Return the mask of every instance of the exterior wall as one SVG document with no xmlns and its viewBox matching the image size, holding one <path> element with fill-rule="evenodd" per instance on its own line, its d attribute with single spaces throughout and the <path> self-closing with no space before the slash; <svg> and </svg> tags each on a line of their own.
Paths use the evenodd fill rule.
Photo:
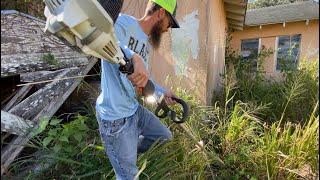
<svg viewBox="0 0 320 180">
<path fill-rule="evenodd" d="M 178 0 L 177 19 L 182 27 L 179 29 L 173 29 L 163 35 L 161 46 L 157 51 L 152 51 L 150 65 L 151 75 L 156 82 L 168 88 L 176 87 L 180 87 L 194 90 L 201 102 L 209 104 L 211 100 L 213 89 L 218 89 L 221 81 L 220 74 L 224 71 L 225 53 L 226 18 L 223 0 L 203 0 L 205 1 L 191 0 L 187 1 L 183 0 Z M 127 14 L 132 15 L 139 19 L 143 16 L 146 5 L 148 1 L 146 0 L 140 1 L 126 0 L 122 11 Z"/>
<path fill-rule="evenodd" d="M 319 20 L 310 20 L 307 26 L 306 21 L 292 22 L 284 24 L 286 25 L 283 28 L 283 24 L 263 25 L 261 30 L 259 26 L 249 27 L 245 27 L 243 31 L 235 31 L 232 35 L 231 47 L 235 50 L 241 51 L 241 40 L 246 39 L 257 38 L 261 38 L 261 43 L 260 47 L 265 46 L 266 49 L 271 48 L 274 50 L 276 49 L 276 36 L 287 35 L 301 34 L 300 55 L 300 60 L 304 59 L 311 60 L 315 58 L 319 58 Z M 276 71 L 276 55 L 275 51 L 273 52 L 275 53 L 265 60 L 264 70 L 265 69 L 267 75 L 275 77 L 279 75 L 279 72 Z"/>
</svg>

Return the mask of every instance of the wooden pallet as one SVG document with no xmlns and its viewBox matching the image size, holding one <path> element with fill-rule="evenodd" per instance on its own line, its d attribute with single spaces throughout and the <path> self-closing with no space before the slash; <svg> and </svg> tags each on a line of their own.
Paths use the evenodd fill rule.
<svg viewBox="0 0 320 180">
<path fill-rule="evenodd" d="M 1 110 L 5 113 L 1 113 L 1 131 L 6 133 L 15 134 L 15 137 L 5 146 L 1 149 L 1 176 L 7 171 L 10 165 L 23 149 L 28 142 L 33 136 L 33 132 L 38 126 L 40 119 L 45 120 L 49 120 L 57 111 L 69 96 L 81 82 L 82 78 L 74 78 L 61 80 L 61 78 L 65 78 L 77 76 L 83 76 L 87 74 L 98 61 L 96 58 L 90 58 L 87 65 L 80 67 L 76 67 L 58 70 L 59 71 L 38 72 L 34 72 L 21 77 L 28 82 L 52 79 L 53 81 L 44 85 L 38 90 L 29 96 L 26 97 L 33 85 L 24 86 L 20 89 L 18 91 L 15 95 Z"/>
</svg>

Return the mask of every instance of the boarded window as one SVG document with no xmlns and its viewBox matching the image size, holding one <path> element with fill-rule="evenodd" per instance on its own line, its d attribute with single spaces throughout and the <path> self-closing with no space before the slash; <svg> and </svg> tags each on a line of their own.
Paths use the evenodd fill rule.
<svg viewBox="0 0 320 180">
<path fill-rule="evenodd" d="M 259 39 L 257 38 L 255 39 L 246 39 L 241 41 L 241 53 L 244 59 L 252 61 L 252 70 L 255 71 L 257 70 L 257 58 L 259 50 Z"/>
<path fill-rule="evenodd" d="M 299 33 L 298 35 L 286 36 L 279 36 L 278 39 L 278 44 L 277 61 L 276 70 L 281 71 L 285 70 L 296 69 L 297 67 L 300 54 L 300 46 L 301 36 Z"/>
</svg>

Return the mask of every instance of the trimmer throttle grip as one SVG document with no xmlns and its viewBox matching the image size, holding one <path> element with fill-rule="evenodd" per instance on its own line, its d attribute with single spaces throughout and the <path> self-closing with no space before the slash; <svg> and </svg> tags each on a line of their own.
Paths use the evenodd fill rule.
<svg viewBox="0 0 320 180">
<path fill-rule="evenodd" d="M 134 73 L 134 64 L 132 60 L 133 59 L 130 59 L 126 58 L 126 57 L 122 49 L 121 49 L 124 55 L 124 59 L 126 62 L 126 64 L 125 65 L 121 65 L 119 66 L 119 70 L 120 72 L 125 74 L 130 75 Z M 142 91 L 142 95 L 145 96 L 152 95 L 154 93 L 155 89 L 155 87 L 152 81 L 150 80 L 148 80 L 146 85 L 143 89 Z"/>
<path fill-rule="evenodd" d="M 119 70 L 120 72 L 125 74 L 130 75 L 134 72 L 134 65 L 132 59 L 127 58 L 122 48 L 120 48 L 124 56 L 124 59 L 126 63 L 125 65 L 120 65 Z"/>
<path fill-rule="evenodd" d="M 134 71 L 134 65 L 132 61 L 133 60 L 127 60 L 126 58 L 125 62 L 126 60 L 126 64 L 124 65 L 120 65 L 119 69 L 121 73 L 128 74 L 126 75 L 131 75 Z"/>
</svg>

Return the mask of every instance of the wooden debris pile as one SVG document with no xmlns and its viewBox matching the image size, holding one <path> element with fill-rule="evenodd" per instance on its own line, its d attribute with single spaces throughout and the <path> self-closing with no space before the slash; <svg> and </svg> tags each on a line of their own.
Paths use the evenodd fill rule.
<svg viewBox="0 0 320 180">
<path fill-rule="evenodd" d="M 31 130 L 37 128 L 40 120 L 49 120 L 57 111 L 69 96 L 81 82 L 83 78 L 72 78 L 86 75 L 93 67 L 97 63 L 98 59 L 85 56 L 72 50 L 61 42 L 54 36 L 43 34 L 42 29 L 44 26 L 44 22 L 31 16 L 14 11 L 1 11 L 1 80 L 12 77 L 17 77 L 19 83 L 26 83 L 50 80 L 50 82 L 35 85 L 30 84 L 17 88 L 10 94 L 6 94 L 7 98 L 1 103 L 1 143 L 11 135 L 11 141 L 7 144 L 1 144 L 1 176 L 7 171 L 10 165 L 19 154 L 30 139 L 34 134 Z M 42 59 L 48 54 L 52 55 L 58 64 L 54 64 L 48 60 Z"/>
</svg>

